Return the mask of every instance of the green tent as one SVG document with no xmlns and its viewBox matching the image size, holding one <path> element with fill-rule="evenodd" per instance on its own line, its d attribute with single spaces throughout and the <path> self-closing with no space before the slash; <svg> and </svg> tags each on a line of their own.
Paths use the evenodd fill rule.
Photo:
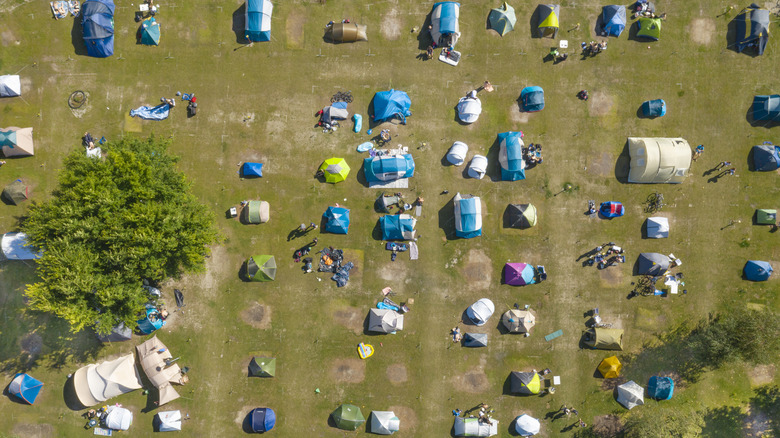
<svg viewBox="0 0 780 438">
<path fill-rule="evenodd" d="M 514 8 L 510 6 L 505 2 L 504 2 L 502 7 L 492 9 L 489 15 L 488 19 L 491 29 L 495 30 L 499 35 L 503 36 L 513 30 L 516 23 L 516 17 Z"/>
<path fill-rule="evenodd" d="M 331 415 L 337 427 L 346 430 L 357 430 L 366 421 L 361 411 L 357 406 L 350 404 L 341 404 Z"/>
<path fill-rule="evenodd" d="M 333 184 L 344 181 L 350 172 L 350 168 L 343 158 L 334 158 L 336 157 L 325 160 L 319 168 L 324 174 L 325 181 Z"/>
<path fill-rule="evenodd" d="M 264 357 L 253 357 L 249 365 L 250 377 L 275 377 L 276 362 L 276 358 Z"/>
<path fill-rule="evenodd" d="M 256 255 L 251 257 L 246 262 L 248 280 L 255 281 L 274 281 L 277 267 L 273 255 Z"/>
<path fill-rule="evenodd" d="M 758 209 L 756 212 L 756 223 L 760 225 L 772 225 L 776 224 L 777 218 L 777 211 L 773 209 Z"/>
<path fill-rule="evenodd" d="M 2 193 L 2 197 L 5 202 L 10 204 L 17 205 L 24 200 L 28 199 L 29 194 L 29 190 L 27 185 L 20 180 L 17 180 L 5 187 Z"/>
<path fill-rule="evenodd" d="M 640 38 L 645 38 L 653 40 L 658 40 L 660 36 L 661 26 L 661 19 L 659 18 L 642 17 L 637 20 L 638 30 L 635 37 Z"/>
<path fill-rule="evenodd" d="M 265 201 L 259 201 L 251 200 L 243 207 L 242 214 L 242 222 L 250 224 L 258 224 L 267 222 L 269 219 L 269 204 Z"/>
<path fill-rule="evenodd" d="M 510 204 L 507 208 L 506 213 L 506 217 L 508 225 L 513 228 L 529 228 L 535 226 L 537 223 L 537 209 L 531 204 Z"/>
<path fill-rule="evenodd" d="M 538 13 L 539 21 L 538 27 L 539 37 L 541 38 L 545 37 L 556 38 L 559 28 L 559 17 L 560 5 L 551 5 L 541 4 L 538 8 Z"/>
<path fill-rule="evenodd" d="M 622 350 L 623 330 L 621 329 L 595 328 L 591 328 L 583 332 L 584 336 L 584 344 L 594 349 L 613 350 Z"/>
</svg>

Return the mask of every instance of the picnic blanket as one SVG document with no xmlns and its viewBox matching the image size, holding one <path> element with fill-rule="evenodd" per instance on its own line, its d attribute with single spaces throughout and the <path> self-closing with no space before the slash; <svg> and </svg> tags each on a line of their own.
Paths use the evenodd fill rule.
<svg viewBox="0 0 780 438">
<path fill-rule="evenodd" d="M 337 282 L 337 287 L 342 287 L 346 285 L 349 280 L 349 272 L 354 266 L 353 262 L 349 262 L 340 268 L 339 268 L 335 275 L 331 279 Z"/>
<path fill-rule="evenodd" d="M 50 6 L 55 19 L 60 19 L 64 18 L 69 14 L 75 17 L 80 14 L 80 5 L 79 1 L 75 0 L 68 1 L 62 0 L 50 2 Z"/>
<path fill-rule="evenodd" d="M 130 110 L 130 116 L 135 117 L 137 116 L 143 119 L 150 120 L 161 120 L 165 119 L 169 116 L 170 110 L 170 105 L 167 103 L 163 103 L 154 107 L 146 106 L 142 106 L 136 109 Z"/>
<path fill-rule="evenodd" d="M 411 241 L 413 242 L 409 242 L 410 252 L 410 260 L 417 260 L 419 256 L 418 249 L 418 247 L 415 242 Z"/>
</svg>

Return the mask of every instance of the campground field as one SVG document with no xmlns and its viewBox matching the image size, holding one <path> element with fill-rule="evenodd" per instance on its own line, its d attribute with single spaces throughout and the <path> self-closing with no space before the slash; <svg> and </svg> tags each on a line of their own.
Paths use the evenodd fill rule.
<svg viewBox="0 0 780 438">
<path fill-rule="evenodd" d="M 273 407 L 279 419 L 271 435 L 283 437 L 333 437 L 365 435 L 332 428 L 328 415 L 342 403 L 358 404 L 367 418 L 371 410 L 393 410 L 402 422 L 398 437 L 450 437 L 454 410 L 489 403 L 499 421 L 499 437 L 514 436 L 513 419 L 524 412 L 542 420 L 542 437 L 574 436 L 573 417 L 552 419 L 561 405 L 574 406 L 589 426 L 599 416 L 614 414 L 625 420 L 640 409 L 703 413 L 703 437 L 751 436 L 779 425 L 754 401 L 760 388 L 778 384 L 776 366 L 735 363 L 705 372 L 697 382 L 679 381 L 673 400 L 647 403 L 629 412 L 615 402 L 612 384 L 597 376 L 596 365 L 612 353 L 580 348 L 587 312 L 597 306 L 604 321 L 625 330 L 622 378 L 646 386 L 648 377 L 661 373 L 679 378 L 686 345 L 669 334 L 712 313 L 743 307 L 780 310 L 778 280 L 752 284 L 741 277 L 747 259 L 780 262 L 779 234 L 751 223 L 755 208 L 780 208 L 778 172 L 750 172 L 747 154 L 753 145 L 779 141 L 777 127 L 751 124 L 748 113 L 754 95 L 780 93 L 780 45 L 774 32 L 762 57 L 740 54 L 728 48 L 728 25 L 745 3 L 723 15 L 730 2 L 719 0 L 657 0 L 657 11 L 668 13 L 658 42 L 637 41 L 628 28 L 598 56 L 580 59 L 579 42 L 597 39 L 594 29 L 603 1 L 561 1 L 561 28 L 556 40 L 534 38 L 530 24 L 537 2 L 510 1 L 518 16 L 516 29 L 502 38 L 486 27 L 486 14 L 500 2 L 462 1 L 458 49 L 464 56 L 457 68 L 419 58 L 428 44 L 423 30 L 433 2 L 408 0 L 274 1 L 271 42 L 243 45 L 243 2 L 159 1 L 162 40 L 157 48 L 135 44 L 137 4 L 117 5 L 115 55 L 104 60 L 84 56 L 80 27 L 70 18 L 53 21 L 46 1 L 0 0 L 0 74 L 21 74 L 23 97 L 0 100 L 0 127 L 34 127 L 35 157 L 10 160 L 0 168 L 2 186 L 20 177 L 32 187 L 31 203 L 51 196 L 64 155 L 80 146 L 85 130 L 110 141 L 127 136 L 168 136 L 197 197 L 212 210 L 222 241 L 213 247 L 204 273 L 171 280 L 162 287 L 169 310 L 174 311 L 173 288 L 182 289 L 186 302 L 156 334 L 191 371 L 179 399 L 159 409 L 140 390 L 112 399 L 135 412 L 134 424 L 123 436 L 151 436 L 156 411 L 178 409 L 189 416 L 180 435 L 196 437 L 243 436 L 246 416 L 253 407 Z M 46 384 L 35 406 L 0 398 L 0 437 L 86 437 L 81 412 L 69 409 L 65 388 L 69 374 L 86 364 L 128 354 L 147 337 L 102 346 L 91 332 L 72 334 L 61 320 L 26 310 L 23 291 L 36 277 L 34 263 L 8 262 L 0 265 L 0 368 L 5 386 L 16 372 L 27 372 Z M 393 145 L 407 146 L 416 163 L 415 175 L 402 192 L 407 200 L 426 199 L 417 225 L 420 259 L 413 262 L 404 252 L 393 262 L 379 237 L 374 201 L 382 192 L 363 185 L 359 144 L 367 141 L 368 108 L 374 93 L 392 88 L 407 91 L 413 103 L 408 123 L 373 126 L 373 131 L 390 128 Z M 619 177 L 627 165 L 626 137 L 681 137 L 706 149 L 680 185 L 625 184 Z M 686 295 L 626 298 L 636 280 L 632 269 L 639 252 L 672 253 L 682 261 Z M 545 161 L 516 182 L 499 181 L 497 133 L 522 130 L 525 143 L 543 143 Z M 292 253 L 315 236 L 321 247 L 341 248 L 355 265 L 349 283 L 341 289 L 323 273 L 303 274 Z M 363 322 L 385 287 L 392 287 L 396 302 L 413 299 L 403 330 L 394 335 L 366 335 Z M 339 90 L 355 96 L 348 111 L 364 115 L 363 133 L 353 134 L 351 121 L 335 132 L 323 134 L 314 115 Z M 483 237 L 455 239 L 452 197 L 459 191 L 483 198 Z M 547 369 L 562 379 L 554 394 L 527 397 L 508 394 L 509 372 Z M 196 94 L 199 114 L 188 119 L 181 100 L 166 121 L 143 121 L 129 117 L 130 110 L 179 92 Z M 301 223 L 317 222 L 334 202 L 352 209 L 348 236 L 313 232 L 291 241 L 287 236 Z M 464 167 L 445 165 L 444 155 L 456 139 L 491 161 L 483 180 L 465 178 Z M 667 204 L 657 215 L 670 219 L 669 239 L 642 239 L 646 200 L 655 190 L 663 193 Z M 521 288 L 501 284 L 502 268 L 507 261 L 545 265 L 549 280 Z M 368 26 L 368 42 L 335 45 L 322 40 L 324 24 L 344 18 Z M 238 274 L 244 259 L 255 254 L 273 254 L 279 266 L 275 282 L 243 283 Z M 500 315 L 517 303 L 535 309 L 538 321 L 529 337 L 501 333 Z M 496 91 L 479 93 L 484 112 L 474 125 L 458 124 L 454 108 L 458 99 L 488 79 Z M 603 270 L 583 266 L 580 256 L 608 241 L 626 249 L 626 263 Z M 244 225 L 224 212 L 247 198 L 270 202 L 270 222 L 256 226 Z M 503 212 L 509 203 L 533 203 L 539 211 L 538 226 L 525 230 L 503 228 Z M 312 178 L 323 159 L 343 156 L 353 169 L 347 181 L 332 186 Z M 483 296 L 495 302 L 496 314 L 481 328 L 460 323 L 464 309 Z M 540 113 L 520 113 L 517 101 L 523 86 L 543 86 L 547 105 Z M 277 357 L 277 374 L 273 379 L 247 378 L 247 366 L 253 354 Z M 609 220 L 584 215 L 588 200 L 623 202 L 626 216 Z M 449 331 L 458 324 L 463 331 L 489 333 L 488 348 L 467 349 L 453 343 Z M 0 205 L 0 232 L 13 231 L 27 206 Z M 638 108 L 646 99 L 664 98 L 668 115 L 655 119 L 638 118 Z M 555 64 L 542 59 L 561 39 L 569 40 L 569 60 Z M 239 179 L 240 162 L 264 162 L 262 179 Z M 710 170 L 722 161 L 732 161 L 737 174 L 712 181 Z M 88 94 L 87 105 L 75 111 L 67 107 L 68 96 L 78 89 Z M 355 352 L 359 341 L 373 344 L 377 352 L 364 362 Z M 548 342 L 543 337 L 559 329 L 564 335 Z M 582 88 L 590 91 L 588 102 L 575 97 Z"/>
</svg>

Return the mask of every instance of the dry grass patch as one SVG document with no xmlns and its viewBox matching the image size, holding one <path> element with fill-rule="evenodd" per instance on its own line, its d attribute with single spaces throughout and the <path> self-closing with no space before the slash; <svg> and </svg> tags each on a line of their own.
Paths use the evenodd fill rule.
<svg viewBox="0 0 780 438">
<path fill-rule="evenodd" d="M 704 45 L 708 45 L 712 42 L 716 29 L 716 25 L 714 20 L 709 18 L 696 18 L 691 23 L 690 27 L 688 28 L 692 41 L 698 44 Z"/>
<path fill-rule="evenodd" d="M 335 309 L 332 314 L 334 321 L 338 324 L 352 331 L 357 334 L 361 334 L 363 331 L 363 325 L 366 315 L 364 309 L 352 307 Z"/>
<path fill-rule="evenodd" d="M 243 311 L 240 314 L 241 319 L 246 323 L 251 326 L 258 329 L 266 329 L 270 327 L 271 321 L 271 310 L 270 306 L 264 305 L 257 302 L 253 302 Z"/>
<path fill-rule="evenodd" d="M 334 361 L 330 371 L 331 378 L 336 382 L 351 383 L 361 383 L 365 378 L 365 363 L 363 360 L 356 358 L 351 358 L 347 359 L 339 359 Z"/>
<path fill-rule="evenodd" d="M 406 366 L 400 363 L 398 364 L 393 364 L 388 366 L 386 372 L 388 380 L 393 384 L 397 385 L 403 383 L 405 383 L 408 379 L 408 374 Z"/>
<path fill-rule="evenodd" d="M 614 106 L 613 98 L 605 93 L 598 91 L 591 93 L 588 102 L 588 109 L 591 116 L 599 117 L 608 115 Z"/>
<path fill-rule="evenodd" d="M 465 372 L 463 375 L 453 376 L 454 383 L 454 387 L 469 393 L 483 393 L 489 390 L 490 387 L 487 376 L 482 369 Z"/>
<path fill-rule="evenodd" d="M 492 278 L 492 261 L 482 250 L 472 249 L 467 254 L 465 264 L 462 269 L 462 273 L 466 278 L 470 288 L 477 289 L 486 289 L 491 286 Z"/>
</svg>

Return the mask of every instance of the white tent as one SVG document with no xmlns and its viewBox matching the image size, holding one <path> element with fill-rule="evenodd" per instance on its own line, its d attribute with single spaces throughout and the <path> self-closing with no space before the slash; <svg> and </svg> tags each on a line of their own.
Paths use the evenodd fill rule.
<svg viewBox="0 0 780 438">
<path fill-rule="evenodd" d="M 159 389 L 160 398 L 158 404 L 161 406 L 180 397 L 178 393 L 171 385 L 171 383 L 184 384 L 180 367 L 176 364 L 167 365 L 166 361 L 173 358 L 168 348 L 155 336 L 136 347 L 140 363 L 145 373 L 153 385 Z"/>
<path fill-rule="evenodd" d="M 92 364 L 81 368 L 74 373 L 73 380 L 76 394 L 80 402 L 85 406 L 93 406 L 119 395 L 136 390 L 142 387 L 139 375 L 135 367 L 135 362 L 133 353 L 116 359 L 98 364 Z"/>
<path fill-rule="evenodd" d="M 517 433 L 521 436 L 532 436 L 538 434 L 540 431 L 540 423 L 538 419 L 534 418 L 527 414 L 523 414 L 515 419 L 515 429 Z"/>
<path fill-rule="evenodd" d="M 385 309 L 371 308 L 369 315 L 368 331 L 373 332 L 388 333 L 392 333 L 398 330 L 403 330 L 404 315 L 390 309 Z"/>
<path fill-rule="evenodd" d="M 38 259 L 41 257 L 41 253 L 34 250 L 34 248 L 27 246 L 27 238 L 26 234 L 19 232 L 5 233 L 0 240 L 0 247 L 2 250 L 2 256 L 0 256 L 0 261 L 4 258 L 8 260 L 29 260 Z"/>
<path fill-rule="evenodd" d="M 468 436 L 487 437 L 497 435 L 498 431 L 498 420 L 492 420 L 489 424 L 487 423 L 480 422 L 478 418 L 470 418 L 456 417 L 454 427 L 454 436 Z"/>
<path fill-rule="evenodd" d="M 464 143 L 459 141 L 455 141 L 449 150 L 446 157 L 447 161 L 452 164 L 456 166 L 462 165 L 465 161 L 468 151 L 468 146 Z"/>
<path fill-rule="evenodd" d="M 12 97 L 21 95 L 21 90 L 20 75 L 2 75 L 0 78 L 0 97 Z"/>
<path fill-rule="evenodd" d="M 128 430 L 132 423 L 133 415 L 131 411 L 122 407 L 116 406 L 109 406 L 107 410 L 107 414 L 103 421 L 104 421 L 106 427 L 115 430 Z"/>
<path fill-rule="evenodd" d="M 628 148 L 630 159 L 630 168 L 627 182 L 636 183 L 682 183 L 688 174 L 692 159 L 692 151 L 687 141 L 681 138 L 648 138 L 628 137 Z"/>
<path fill-rule="evenodd" d="M 370 418 L 370 432 L 376 434 L 389 435 L 399 430 L 400 426 L 400 419 L 395 415 L 393 411 L 372 411 Z"/>
<path fill-rule="evenodd" d="M 482 298 L 472 305 L 466 310 L 467 317 L 476 325 L 480 326 L 485 324 L 495 311 L 495 307 L 492 301 L 486 298 Z"/>
<path fill-rule="evenodd" d="M 477 121 L 482 111 L 482 105 L 480 99 L 467 96 L 460 99 L 456 107 L 456 108 L 460 121 L 467 124 L 473 123 Z"/>
<path fill-rule="evenodd" d="M 5 157 L 15 157 L 34 156 L 33 132 L 33 128 L 7 127 L 9 128 L 0 128 L 0 148 Z"/>
<path fill-rule="evenodd" d="M 664 217 L 650 217 L 647 220 L 646 228 L 647 226 L 647 238 L 669 238 L 669 226 L 668 219 Z"/>
<path fill-rule="evenodd" d="M 159 421 L 159 432 L 174 431 L 180 431 L 182 424 L 182 419 L 181 412 L 178 410 L 174 411 L 170 411 L 160 412 L 157 414 Z"/>
<path fill-rule="evenodd" d="M 644 388 L 633 381 L 630 381 L 617 387 L 617 401 L 629 410 L 638 405 L 644 405 Z"/>
<path fill-rule="evenodd" d="M 472 159 L 468 169 L 468 173 L 469 177 L 477 179 L 482 179 L 486 173 L 487 169 L 488 161 L 487 157 L 480 155 L 474 155 Z"/>
</svg>

